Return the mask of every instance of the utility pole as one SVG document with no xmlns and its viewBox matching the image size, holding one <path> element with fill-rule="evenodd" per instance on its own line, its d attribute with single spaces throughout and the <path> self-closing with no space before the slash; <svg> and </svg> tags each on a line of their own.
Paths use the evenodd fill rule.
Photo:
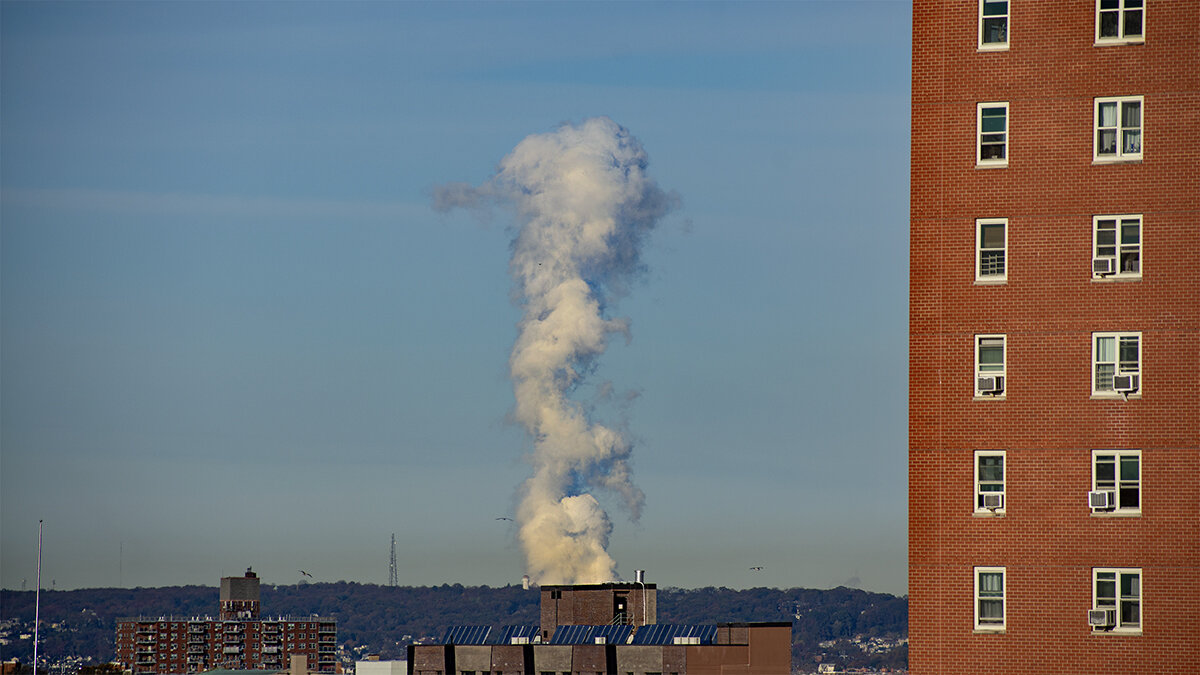
<svg viewBox="0 0 1200 675">
<path fill-rule="evenodd" d="M 398 586 L 398 577 L 395 542 L 395 534 L 392 532 L 391 539 L 390 561 L 389 572 L 389 586 L 394 587 Z"/>
<path fill-rule="evenodd" d="M 43 521 L 39 519 L 38 555 L 37 560 L 37 576 L 35 594 L 35 618 L 33 652 L 33 674 L 37 675 L 38 661 L 38 646 L 40 618 L 40 597 L 41 575 L 42 549 L 42 537 Z"/>
</svg>

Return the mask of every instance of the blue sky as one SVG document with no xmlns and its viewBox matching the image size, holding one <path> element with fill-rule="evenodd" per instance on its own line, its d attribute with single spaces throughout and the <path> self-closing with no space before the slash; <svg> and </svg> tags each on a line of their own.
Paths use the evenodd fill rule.
<svg viewBox="0 0 1200 675">
<path fill-rule="evenodd" d="M 646 272 L 609 313 L 631 320 L 631 340 L 613 342 L 576 396 L 595 405 L 596 420 L 625 426 L 635 444 L 631 464 L 647 503 L 638 523 L 601 496 L 615 524 L 609 550 L 625 579 L 641 568 L 660 586 L 829 587 L 851 582 L 871 590 L 905 593 L 909 5 L 903 1 L 772 3 L 2 3 L 0 45 L 2 197 L 0 201 L 0 584 L 33 587 L 38 519 L 45 519 L 44 580 L 58 588 L 206 584 L 253 566 L 268 583 L 296 583 L 303 568 L 322 581 L 387 582 L 390 535 L 395 532 L 401 585 L 519 583 L 524 562 L 509 522 L 532 443 L 512 421 L 513 395 L 506 368 L 520 314 L 509 293 L 510 217 L 432 210 L 433 188 L 449 182 L 483 183 L 522 138 L 604 114 L 642 141 L 654 180 L 681 199 L 643 246 Z M 604 384 L 638 395 L 620 405 L 598 395 Z"/>
</svg>

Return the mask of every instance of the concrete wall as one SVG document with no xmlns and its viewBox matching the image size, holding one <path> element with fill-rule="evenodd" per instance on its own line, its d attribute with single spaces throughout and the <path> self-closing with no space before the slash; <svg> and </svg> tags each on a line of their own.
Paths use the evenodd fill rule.
<svg viewBox="0 0 1200 675">
<path fill-rule="evenodd" d="M 629 645 L 621 647 L 616 650 L 617 672 L 623 674 L 645 675 L 647 673 L 658 673 L 669 672 L 664 670 L 663 646 L 649 645 Z"/>
<path fill-rule="evenodd" d="M 484 645 L 474 646 L 461 645 L 455 647 L 455 667 L 456 671 L 488 672 L 492 671 L 492 647 Z"/>
<path fill-rule="evenodd" d="M 567 645 L 537 645 L 534 652 L 534 671 L 538 673 L 548 672 L 559 673 L 571 672 L 573 667 L 572 656 L 572 647 Z"/>
<path fill-rule="evenodd" d="M 220 590 L 219 594 L 221 618 L 258 618 L 260 606 L 260 581 L 255 573 L 248 569 L 244 577 L 223 577 L 220 581 Z"/>
<path fill-rule="evenodd" d="M 223 577 L 220 581 L 220 601 L 260 601 L 260 581 L 254 573 L 248 570 L 245 576 L 239 577 Z"/>
<path fill-rule="evenodd" d="M 406 675 L 407 671 L 408 661 L 388 660 L 390 661 L 356 661 L 355 666 L 355 675 Z"/>
</svg>

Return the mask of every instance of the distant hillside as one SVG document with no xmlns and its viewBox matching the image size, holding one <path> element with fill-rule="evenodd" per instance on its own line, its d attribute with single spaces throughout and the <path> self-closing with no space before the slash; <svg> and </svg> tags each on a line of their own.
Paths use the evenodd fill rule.
<svg viewBox="0 0 1200 675">
<path fill-rule="evenodd" d="M 699 589 L 660 588 L 658 594 L 659 623 L 710 623 L 752 621 L 791 621 L 793 625 L 793 661 L 798 667 L 814 671 L 816 658 L 835 659 L 844 666 L 905 666 L 907 646 L 895 646 L 907 636 L 907 599 L 894 596 L 845 588 L 827 590 L 758 588 L 743 590 L 710 587 Z M 385 658 L 404 658 L 406 645 L 422 638 L 438 639 L 452 625 L 536 625 L 539 621 L 538 593 L 518 587 L 465 587 L 457 584 L 432 587 L 396 587 L 342 582 L 262 587 L 263 615 L 319 615 L 337 618 L 339 643 L 355 654 L 378 653 Z M 219 604 L 216 587 L 188 586 L 161 588 L 42 591 L 40 653 L 53 660 L 73 655 L 104 662 L 113 658 L 116 621 L 120 618 L 140 616 L 215 616 Z M 0 638 L 8 642 L 0 646 L 4 659 L 31 660 L 32 641 L 19 639 L 21 633 L 32 632 L 34 592 L 0 591 Z"/>
</svg>

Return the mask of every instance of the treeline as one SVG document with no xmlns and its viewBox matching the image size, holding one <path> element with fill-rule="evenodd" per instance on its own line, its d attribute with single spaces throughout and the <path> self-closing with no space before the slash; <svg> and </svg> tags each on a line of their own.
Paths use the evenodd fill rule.
<svg viewBox="0 0 1200 675">
<path fill-rule="evenodd" d="M 462 625 L 535 625 L 539 623 L 539 594 L 519 587 L 466 587 L 458 584 L 429 587 L 397 587 L 341 582 L 261 587 L 263 616 L 327 616 L 337 619 L 339 643 L 358 654 L 377 653 L 384 658 L 404 658 L 407 644 L 423 638 L 439 640 L 449 626 Z M 698 589 L 659 588 L 658 595 L 658 622 L 664 623 L 704 624 L 751 621 L 790 621 L 793 626 L 793 658 L 798 665 L 810 665 L 818 658 L 836 658 L 842 666 L 904 666 L 905 648 L 872 654 L 860 648 L 852 639 L 886 638 L 893 641 L 907 635 L 907 600 L 901 597 L 846 588 L 825 590 L 756 588 L 743 590 L 710 587 Z M 215 587 L 185 587 L 43 591 L 41 601 L 42 632 L 41 653 L 51 658 L 72 655 L 112 660 L 117 619 L 141 616 L 215 616 L 219 607 L 218 591 Z M 31 627 L 34 613 L 34 592 L 0 591 L 0 619 Z M 25 641 L 12 641 L 4 647 L 5 657 L 29 661 L 32 646 Z"/>
<path fill-rule="evenodd" d="M 793 664 L 805 670 L 815 670 L 814 662 L 835 661 L 840 668 L 871 667 L 907 668 L 907 646 L 871 653 L 859 647 L 874 637 L 893 643 L 907 636 L 907 598 L 842 587 L 827 590 L 754 588 L 743 590 L 709 587 L 700 589 L 660 589 L 658 596 L 658 619 L 660 623 L 698 624 L 747 621 L 791 621 Z"/>
</svg>

